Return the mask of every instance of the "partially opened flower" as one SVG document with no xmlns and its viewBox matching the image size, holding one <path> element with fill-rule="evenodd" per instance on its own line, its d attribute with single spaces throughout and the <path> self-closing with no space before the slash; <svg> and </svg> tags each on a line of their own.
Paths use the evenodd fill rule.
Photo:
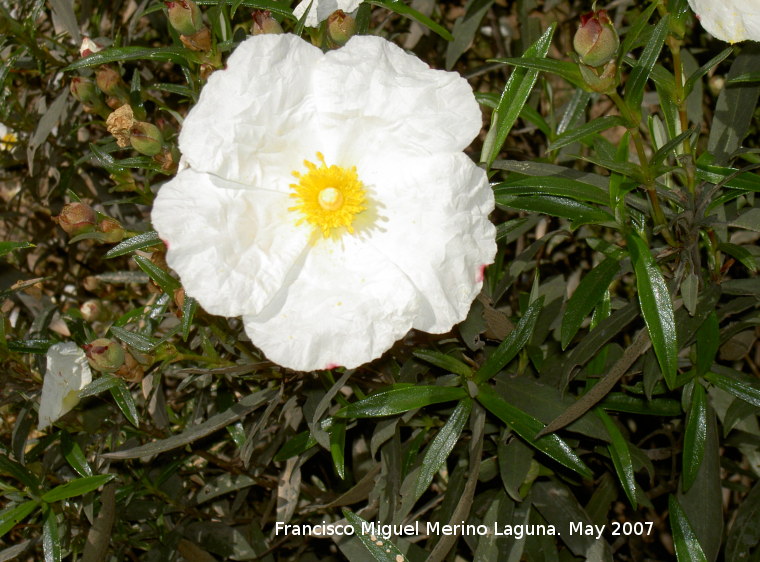
<svg viewBox="0 0 760 562">
<path fill-rule="evenodd" d="M 294 8 L 293 12 L 294 16 L 300 20 L 308 10 L 304 25 L 308 27 L 318 27 L 321 22 L 327 20 L 330 15 L 339 10 L 348 13 L 355 11 L 360 5 L 362 0 L 303 0 Z"/>
<path fill-rule="evenodd" d="M 92 381 L 92 374 L 84 351 L 73 342 L 53 344 L 47 351 L 47 366 L 44 378 L 40 402 L 38 421 L 38 429 L 44 429 L 75 407 L 79 401 L 79 391 Z"/>
<path fill-rule="evenodd" d="M 689 0 L 689 4 L 702 25 L 710 34 L 719 39 L 732 43 L 747 40 L 760 41 L 760 0 Z"/>
<path fill-rule="evenodd" d="M 482 284 L 484 266 L 492 262 L 496 251 L 494 226 L 487 220 L 495 202 L 485 173 L 461 152 L 481 130 L 481 115 L 469 84 L 456 73 L 432 70 L 418 59 L 380 37 L 356 36 L 341 49 L 325 53 L 293 35 L 261 35 L 248 39 L 230 56 L 226 70 L 214 73 L 185 121 L 178 141 L 188 167 L 160 189 L 151 215 L 155 227 L 168 246 L 167 261 L 179 274 L 187 292 L 212 314 L 243 317 L 246 333 L 270 360 L 296 370 L 355 367 L 378 357 L 412 328 L 442 334 L 464 319 Z"/>
</svg>

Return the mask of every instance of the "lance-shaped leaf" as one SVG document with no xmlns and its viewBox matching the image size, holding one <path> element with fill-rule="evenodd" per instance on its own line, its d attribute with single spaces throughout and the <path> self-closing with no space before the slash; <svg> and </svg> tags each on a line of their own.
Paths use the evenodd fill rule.
<svg viewBox="0 0 760 562">
<path fill-rule="evenodd" d="M 486 137 L 481 155 L 481 161 L 491 165 L 498 155 L 511 129 L 519 115 L 529 96 L 537 79 L 539 70 L 535 69 L 516 68 L 510 76 L 500 99 L 498 107 L 492 114 L 491 125 Z M 537 41 L 526 50 L 523 56 L 525 58 L 541 58 L 546 57 L 556 25 L 552 24 Z"/>
<path fill-rule="evenodd" d="M 566 442 L 554 434 L 546 435 L 537 439 L 535 437 L 544 427 L 543 423 L 498 396 L 489 384 L 482 384 L 479 388 L 477 399 L 485 408 L 500 419 L 511 429 L 521 437 L 530 445 L 534 447 L 559 463 L 569 468 L 584 477 L 589 479 L 593 476 L 591 471 Z"/>
<path fill-rule="evenodd" d="M 501 196 L 520 195 L 551 195 L 605 205 L 608 201 L 609 197 L 605 190 L 591 184 L 560 176 L 543 176 L 539 177 L 525 177 L 499 184 L 493 187 L 497 203 Z"/>
<path fill-rule="evenodd" d="M 633 68 L 626 84 L 626 101 L 632 109 L 638 110 L 642 102 L 643 97 L 644 87 L 653 69 L 668 33 L 668 23 L 669 17 L 666 15 L 658 24 L 653 31 L 645 48 L 636 64 Z"/>
<path fill-rule="evenodd" d="M 78 479 L 56 487 L 44 494 L 41 499 L 45 502 L 50 503 L 73 497 L 82 495 L 94 490 L 114 478 L 115 474 L 102 474 Z"/>
<path fill-rule="evenodd" d="M 644 241 L 633 233 L 627 236 L 628 246 L 635 273 L 640 306 L 654 350 L 664 377 L 669 387 L 674 386 L 677 373 L 678 347 L 673 307 L 665 280 L 661 272 Z"/>
<path fill-rule="evenodd" d="M 415 490 L 415 498 L 419 498 L 425 491 L 430 484 L 434 476 L 445 462 L 458 440 L 472 409 L 472 402 L 471 398 L 464 398 L 456 407 L 449 418 L 426 449 L 417 479 Z"/>
<path fill-rule="evenodd" d="M 636 483 L 634 474 L 633 463 L 627 441 L 618 427 L 609 415 L 600 408 L 596 408 L 595 411 L 597 415 L 603 422 L 610 437 L 610 444 L 608 448 L 619 480 L 633 509 L 637 509 L 636 490 Z"/>
<path fill-rule="evenodd" d="M 673 495 L 669 495 L 669 501 L 670 521 L 677 558 L 679 561 L 690 562 L 707 562 L 707 559 L 701 547 L 694 531 L 677 499 Z"/>
<path fill-rule="evenodd" d="M 461 387 L 428 386 L 408 386 L 382 391 L 344 407 L 335 414 L 338 417 L 367 418 L 389 416 L 394 415 L 433 404 L 462 399 L 467 396 L 467 392 Z"/>
<path fill-rule="evenodd" d="M 619 269 L 619 262 L 612 258 L 607 258 L 593 269 L 584 277 L 571 297 L 568 301 L 561 328 L 561 344 L 563 351 L 576 334 L 583 321 L 603 298 L 606 292 Z"/>
<path fill-rule="evenodd" d="M 407 562 L 407 559 L 390 540 L 364 533 L 364 531 L 369 526 L 368 522 L 359 516 L 344 508 L 343 513 L 346 519 L 354 527 L 354 533 L 360 540 L 367 549 L 372 558 L 376 562 Z"/>
<path fill-rule="evenodd" d="M 691 397 L 691 404 L 689 409 L 684 437 L 683 454 L 683 491 L 686 492 L 693 484 L 703 460 L 705 448 L 705 442 L 707 435 L 707 407 L 704 387 L 695 380 Z"/>
</svg>

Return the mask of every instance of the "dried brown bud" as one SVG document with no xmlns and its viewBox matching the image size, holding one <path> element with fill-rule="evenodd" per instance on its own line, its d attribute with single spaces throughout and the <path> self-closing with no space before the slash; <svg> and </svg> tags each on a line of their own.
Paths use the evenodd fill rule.
<svg viewBox="0 0 760 562">
<path fill-rule="evenodd" d="M 124 104 L 110 114 L 106 121 L 107 130 L 115 137 L 119 147 L 126 147 L 130 145 L 130 132 L 135 122 L 133 110 L 130 105 Z"/>
</svg>

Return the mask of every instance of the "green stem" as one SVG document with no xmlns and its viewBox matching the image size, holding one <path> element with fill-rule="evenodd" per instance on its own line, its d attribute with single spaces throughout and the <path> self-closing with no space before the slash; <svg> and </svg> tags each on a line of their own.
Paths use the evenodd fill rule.
<svg viewBox="0 0 760 562">
<path fill-rule="evenodd" d="M 686 95 L 684 90 L 682 60 L 680 54 L 680 41 L 671 35 L 668 39 L 668 44 L 673 57 L 673 64 L 675 88 L 675 99 L 678 109 L 681 131 L 686 131 L 688 128 L 688 117 L 686 105 Z M 694 156 L 692 147 L 689 137 L 683 140 L 683 151 L 688 159 L 688 163 L 684 167 L 686 174 L 686 185 L 688 190 L 691 195 L 695 194 Z"/>
</svg>

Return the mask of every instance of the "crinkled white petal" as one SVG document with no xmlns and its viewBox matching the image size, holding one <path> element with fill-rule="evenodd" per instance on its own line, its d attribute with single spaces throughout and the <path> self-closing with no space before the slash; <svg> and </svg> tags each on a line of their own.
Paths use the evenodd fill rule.
<svg viewBox="0 0 760 562">
<path fill-rule="evenodd" d="M 349 151 L 359 146 L 364 150 L 369 146 L 379 147 L 376 137 L 392 138 L 394 150 L 408 149 L 415 154 L 445 151 L 461 151 L 471 143 L 482 127 L 482 115 L 468 82 L 456 73 L 432 69 L 415 56 L 407 53 L 393 43 L 376 36 L 354 36 L 343 48 L 329 52 L 314 73 L 313 79 L 319 111 L 333 125 L 344 130 L 342 149 Z"/>
<path fill-rule="evenodd" d="M 364 159 L 358 166 L 364 181 L 382 194 L 376 228 L 371 229 L 367 242 L 400 268 L 416 288 L 421 305 L 413 327 L 432 333 L 444 333 L 465 319 L 473 300 L 482 289 L 483 268 L 492 262 L 496 253 L 495 228 L 487 218 L 494 208 L 494 197 L 485 172 L 461 152 L 421 157 L 394 157 L 393 153 Z"/>
<path fill-rule="evenodd" d="M 311 248 L 297 278 L 259 315 L 243 316 L 245 329 L 252 341 L 271 361 L 295 370 L 310 370 L 339 367 L 353 368 L 379 357 L 410 330 L 419 310 L 416 291 L 403 273 L 384 256 L 358 237 L 344 236 L 339 241 L 321 240 Z"/>
<path fill-rule="evenodd" d="M 363 0 L 302 0 L 293 11 L 294 16 L 299 20 L 301 19 L 308 8 L 309 12 L 303 24 L 308 27 L 318 27 L 320 22 L 327 20 L 331 14 L 338 10 L 348 13 L 355 11 Z"/>
<path fill-rule="evenodd" d="M 209 172 L 226 179 L 269 189 L 289 190 L 287 175 L 307 157 L 313 157 L 317 148 L 312 131 L 319 131 L 319 125 L 312 123 L 317 117 L 313 108 L 311 76 L 312 69 L 324 56 L 319 49 L 291 34 L 265 35 L 254 36 L 242 43 L 227 60 L 227 69 L 214 72 L 203 89 L 198 102 L 188 114 L 179 137 L 179 147 L 188 164 L 195 170 Z"/>
<path fill-rule="evenodd" d="M 38 422 L 38 429 L 44 429 L 75 407 L 79 401 L 78 391 L 83 388 L 92 381 L 92 374 L 84 351 L 73 342 L 53 344 L 47 351 L 47 366 L 44 378 L 40 402 Z"/>
<path fill-rule="evenodd" d="M 689 0 L 689 4 L 703 26 L 710 34 L 719 39 L 732 43 L 747 40 L 760 41 L 760 0 Z"/>
<path fill-rule="evenodd" d="M 294 203 L 286 193 L 251 188 L 187 168 L 160 189 L 152 213 L 152 222 L 160 237 L 168 243 L 167 262 L 179 275 L 188 295 L 198 300 L 202 307 L 210 313 L 227 316 L 258 313 L 281 287 L 291 269 L 297 265 L 307 247 L 311 231 L 308 227 L 295 225 L 299 217 L 287 209 Z"/>
</svg>

